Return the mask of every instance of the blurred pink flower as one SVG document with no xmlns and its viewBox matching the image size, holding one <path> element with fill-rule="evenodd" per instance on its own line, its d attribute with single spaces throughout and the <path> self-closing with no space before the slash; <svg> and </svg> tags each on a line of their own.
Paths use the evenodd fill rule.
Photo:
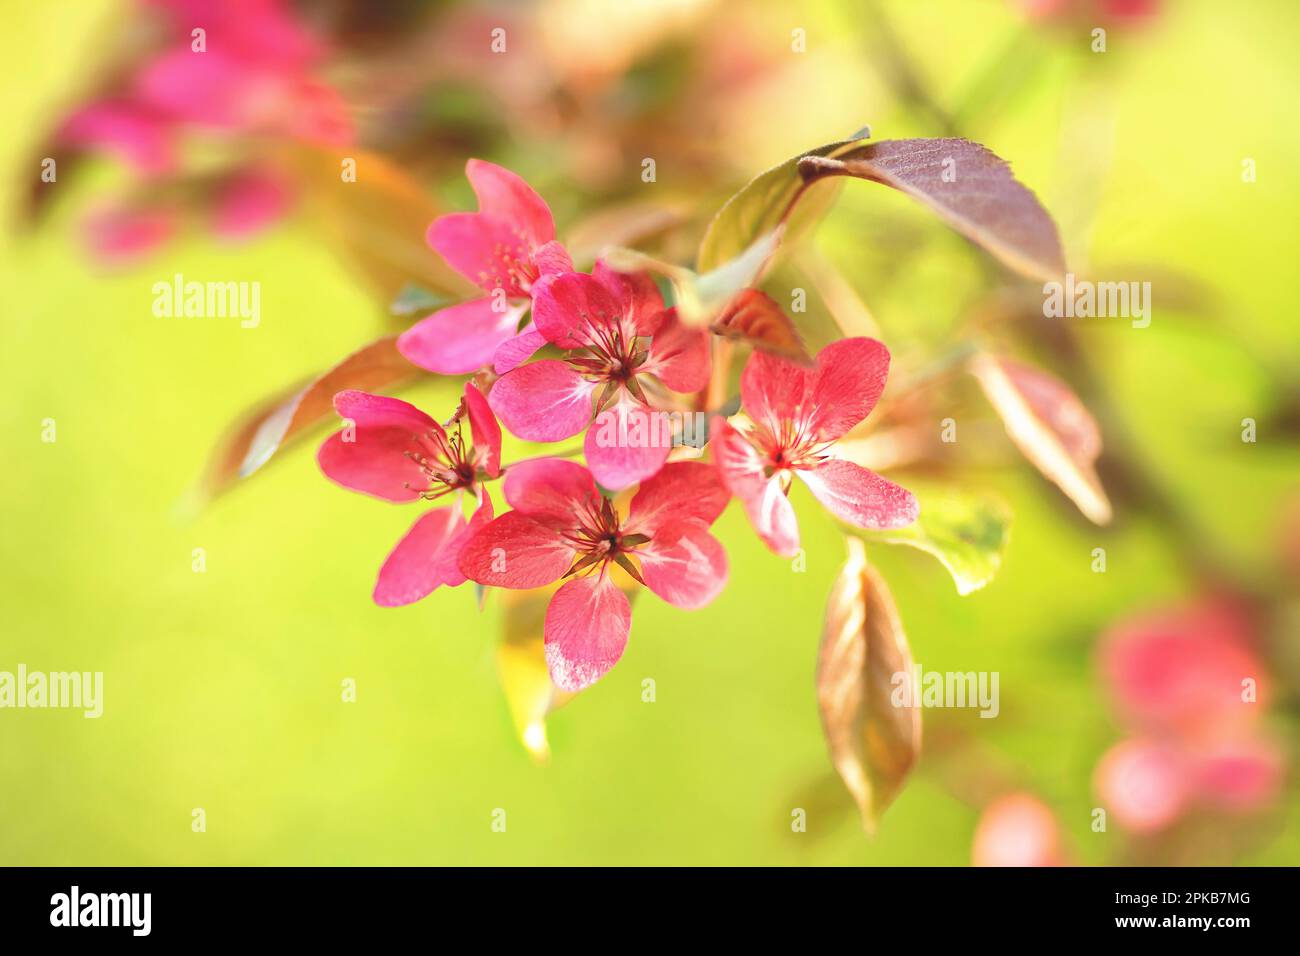
<svg viewBox="0 0 1300 956">
<path fill-rule="evenodd" d="M 345 419 L 345 428 L 326 439 L 318 451 L 318 465 L 327 477 L 346 488 L 393 502 L 437 499 L 455 494 L 454 504 L 422 514 L 381 566 L 373 596 L 376 603 L 388 607 L 416 602 L 441 585 L 454 587 L 466 581 L 457 564 L 461 548 L 474 532 L 492 519 L 493 509 L 484 481 L 500 475 L 501 432 L 484 398 L 472 382 L 466 382 L 463 401 L 473 441 L 466 445 L 459 422 L 448 430 L 413 405 L 393 398 L 356 391 L 339 392 L 334 399 L 335 410 Z M 468 523 L 463 516 L 460 499 L 467 493 L 479 503 Z"/>
<path fill-rule="evenodd" d="M 93 255 L 104 263 L 115 263 L 133 260 L 156 249 L 174 234 L 178 219 L 177 211 L 169 207 L 136 207 L 115 203 L 100 206 L 88 215 L 85 222 L 85 239 Z"/>
<path fill-rule="evenodd" d="M 466 175 L 478 199 L 479 212 L 442 215 L 428 228 L 427 241 L 452 267 L 491 295 L 436 311 L 399 336 L 398 348 L 411 363 L 440 374 L 465 374 L 495 362 L 497 373 L 505 373 L 529 357 L 546 342 L 531 322 L 520 332 L 518 323 L 532 304 L 540 278 L 572 270 L 572 260 L 563 246 L 555 240 L 555 225 L 548 205 L 522 178 L 500 166 L 472 158 L 466 164 Z"/>
<path fill-rule="evenodd" d="M 1137 832 L 1154 832 L 1168 827 L 1196 805 L 1243 812 L 1264 808 L 1278 796 L 1284 768 L 1280 751 L 1257 727 L 1268 700 L 1269 682 L 1250 645 L 1253 628 L 1244 610 L 1228 600 L 1206 599 L 1190 605 L 1140 616 L 1118 624 L 1103 640 L 1100 652 L 1102 674 L 1124 723 L 1135 735 L 1111 748 L 1098 763 L 1094 784 L 1106 805 L 1124 827 Z"/>
<path fill-rule="evenodd" d="M 145 202 L 171 179 L 183 180 L 187 173 L 179 158 L 184 139 L 194 131 L 236 140 L 252 147 L 266 139 L 298 140 L 329 147 L 343 146 L 353 140 L 353 128 L 343 96 L 315 76 L 327 51 L 283 0 L 232 0 L 222 4 L 193 0 L 153 0 L 149 4 L 170 21 L 171 35 L 164 47 L 147 58 L 107 95 L 75 109 L 62 123 L 55 137 L 62 146 L 108 151 L 124 161 L 141 181 L 150 185 Z M 245 236 L 282 215 L 293 203 L 293 190 L 283 178 L 272 184 L 273 171 L 256 160 L 242 159 L 212 199 L 212 219 L 220 235 Z M 92 236 L 92 246 L 109 258 L 122 259 L 151 250 L 163 237 L 155 234 L 153 242 L 109 242 Z M 89 229 L 102 231 L 102 224 L 90 223 Z M 192 34 L 202 29 L 201 41 Z"/>
<path fill-rule="evenodd" d="M 525 363 L 501 376 L 490 393 L 490 402 L 508 430 L 527 441 L 559 441 L 587 430 L 583 451 L 592 472 L 601 486 L 618 491 L 649 477 L 662 467 L 671 449 L 672 435 L 656 412 L 655 396 L 665 389 L 692 393 L 708 384 L 710 365 L 707 331 L 686 329 L 677 319 L 675 310 L 667 310 L 653 281 L 644 275 L 622 275 L 597 262 L 592 274 L 570 273 L 540 282 L 534 297 L 534 323 L 545 340 L 567 351 L 563 359 Z"/>
<path fill-rule="evenodd" d="M 1028 793 L 1012 793 L 997 798 L 985 808 L 977 825 L 972 848 L 972 864 L 981 867 L 1048 867 L 1065 865 L 1065 859 L 1059 827 L 1052 813 L 1042 801 Z"/>
<path fill-rule="evenodd" d="M 1162 5 L 1161 0 L 1013 0 L 1014 5 L 1032 19 L 1049 22 L 1080 21 L 1091 24 L 1115 22 L 1138 23 L 1155 17 L 1160 13 Z"/>
<path fill-rule="evenodd" d="M 833 443 L 868 416 L 883 391 L 891 357 L 882 342 L 862 337 L 836 341 L 819 352 L 813 370 L 756 350 L 751 354 L 741 378 L 741 406 L 751 423 L 738 428 L 723 419 L 715 419 L 710 443 L 724 484 L 739 498 L 759 536 L 777 555 L 792 556 L 800 543 L 796 516 L 787 496 L 793 477 L 799 477 L 830 512 L 851 525 L 866 528 L 897 528 L 916 521 L 919 506 L 909 491 L 856 464 L 832 456 Z"/>
<path fill-rule="evenodd" d="M 282 176 L 269 169 L 265 170 L 251 167 L 235 173 L 219 185 L 212 203 L 213 228 L 216 234 L 227 238 L 238 239 L 252 235 L 270 223 L 279 219 L 292 207 L 294 196 L 292 185 Z"/>
<path fill-rule="evenodd" d="M 699 608 L 713 600 L 725 584 L 728 572 L 725 551 L 708 529 L 726 505 L 727 497 L 711 467 L 699 462 L 678 462 L 664 466 L 655 477 L 641 484 L 624 517 L 598 489 L 590 472 L 580 464 L 560 459 L 537 459 L 512 465 L 506 472 L 504 494 L 514 510 L 501 515 L 472 535 L 459 556 L 462 574 L 484 585 L 521 589 L 537 588 L 573 575 L 551 598 L 544 621 L 545 653 L 551 679 L 560 689 L 576 691 L 596 682 L 618 662 L 625 648 L 632 620 L 629 599 L 610 577 L 612 562 L 666 601 L 681 608 Z"/>
</svg>

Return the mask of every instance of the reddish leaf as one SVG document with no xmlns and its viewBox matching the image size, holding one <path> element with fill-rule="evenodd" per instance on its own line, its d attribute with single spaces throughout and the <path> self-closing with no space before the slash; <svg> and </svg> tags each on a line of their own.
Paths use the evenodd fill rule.
<svg viewBox="0 0 1300 956">
<path fill-rule="evenodd" d="M 921 717 L 915 692 L 895 705 L 895 690 L 912 682 L 912 658 L 893 600 L 882 578 L 867 562 L 862 541 L 848 537 L 849 556 L 834 585 L 828 602 L 823 640 L 819 651 L 817 678 L 818 705 L 834 767 L 858 805 L 865 827 L 872 832 L 879 818 L 900 791 L 921 750 Z"/>
<path fill-rule="evenodd" d="M 899 190 L 927 205 L 957 230 L 988 251 L 1013 270 L 1030 277 L 1047 280 L 1059 278 L 1065 271 L 1064 256 L 1055 224 L 1030 190 L 1016 180 L 1007 164 L 987 148 L 965 139 L 919 139 L 887 141 L 861 146 L 834 157 L 809 156 L 799 160 L 798 169 L 806 184 L 831 176 L 848 176 L 877 182 Z"/>
<path fill-rule="evenodd" d="M 265 464 L 280 448 L 312 425 L 333 414 L 332 400 L 335 393 L 347 389 L 378 391 L 423 374 L 397 353 L 395 336 L 389 336 L 367 345 L 283 400 L 262 405 L 244 416 L 214 453 L 196 492 L 199 503 L 209 500 L 240 478 L 246 478 Z"/>
<path fill-rule="evenodd" d="M 756 289 L 744 289 L 730 301 L 710 327 L 711 331 L 728 338 L 743 341 L 763 350 L 806 366 L 814 364 L 807 352 L 793 323 L 776 302 L 768 294 Z"/>
<path fill-rule="evenodd" d="M 1102 450 L 1101 432 L 1095 420 L 1069 386 L 1045 372 L 1011 360 L 981 353 L 972 360 L 971 369 L 1003 422 L 1010 437 L 1027 459 L 1068 496 L 1085 516 L 1097 524 L 1107 524 L 1113 515 L 1110 504 L 1095 470 L 1095 463 Z"/>
</svg>

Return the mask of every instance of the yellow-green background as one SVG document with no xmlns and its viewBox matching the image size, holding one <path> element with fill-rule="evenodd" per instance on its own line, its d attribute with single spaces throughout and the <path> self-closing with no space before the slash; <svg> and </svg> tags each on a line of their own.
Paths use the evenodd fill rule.
<svg viewBox="0 0 1300 956">
<path fill-rule="evenodd" d="M 444 591 L 403 610 L 378 609 L 368 600 L 375 569 L 416 513 L 344 492 L 319 477 L 308 441 L 189 523 L 176 508 L 222 428 L 247 404 L 333 361 L 383 328 L 382 309 L 308 230 L 292 226 L 236 248 L 194 237 L 125 275 L 92 270 L 75 230 L 97 181 L 74 181 L 44 228 L 5 236 L 0 317 L 0 669 L 103 670 L 106 713 L 96 721 L 68 711 L 0 711 L 0 864 L 959 864 L 967 861 L 977 809 L 957 800 L 925 761 L 870 841 L 830 786 L 812 679 L 824 599 L 842 553 L 838 532 L 805 494 L 795 493 L 809 564 L 801 575 L 760 547 L 734 505 L 717 526 L 732 561 L 732 583 L 711 607 L 690 614 L 648 597 L 637 602 L 628 653 L 608 678 L 551 717 L 552 762 L 535 767 L 515 738 L 495 674 L 496 607 L 479 614 L 469 590 Z M 1249 566 L 1270 553 L 1283 494 L 1300 484 L 1300 455 L 1266 432 L 1253 447 L 1236 441 L 1241 418 L 1264 413 L 1278 377 L 1295 382 L 1300 360 L 1294 289 L 1300 198 L 1300 127 L 1295 123 L 1297 8 L 1289 3 L 1174 2 L 1158 27 L 1113 47 L 1114 166 L 1102 175 L 1093 260 L 1168 264 L 1198 277 L 1221 297 L 1220 315 L 1193 319 L 1165 309 L 1144 332 L 1094 323 L 1084 335 L 1148 462 L 1204 524 L 1214 548 Z M 1013 504 L 1016 522 L 1002 573 L 987 590 L 959 599 L 942 568 L 923 554 L 877 547 L 917 657 L 927 669 L 1000 671 L 1002 717 L 957 719 L 1057 811 L 1081 862 L 1115 859 L 1124 836 L 1090 832 L 1092 765 L 1118 734 L 1096 682 L 1091 649 L 1099 630 L 1125 611 L 1188 593 L 1161 528 L 1143 520 L 1103 533 L 1074 517 L 1053 487 L 1013 462 L 978 478 Z M 770 27 L 773 45 L 788 48 L 791 25 L 809 29 L 808 86 L 771 92 L 768 109 L 736 120 L 734 185 L 771 162 L 870 122 L 881 139 L 927 131 L 892 102 L 859 49 L 854 4 L 739 5 L 736 14 Z M 6 220 L 39 172 L 32 158 L 53 117 L 86 86 L 109 3 L 6 1 L 0 47 L 0 186 Z M 862 290 L 897 343 L 951 322 L 956 293 L 976 275 L 939 224 L 884 190 L 853 182 L 818 240 L 840 264 L 888 259 L 889 247 L 863 248 L 863 221 L 896 216 L 932 243 L 880 301 Z M 1092 173 L 1063 146 L 1061 127 L 1083 94 L 1069 59 L 1044 41 L 1051 62 L 1008 115 L 980 117 L 972 133 L 1005 157 L 1064 222 Z M 954 97 L 1019 22 L 1000 2 L 890 3 L 889 9 L 939 97 Z M 151 285 L 172 276 L 260 281 L 262 324 L 153 318 Z M 1293 789 L 1250 862 L 1300 862 L 1300 822 Z M 537 153 L 501 156 L 554 196 L 565 188 Z M 413 399 L 444 416 L 452 391 L 424 386 Z M 808 834 L 790 832 L 792 807 L 809 809 Z M 1092 574 L 1090 550 L 1108 548 L 1109 573 Z M 1241 158 L 1257 160 L 1258 183 L 1241 183 Z M 359 701 L 340 703 L 340 681 L 355 678 Z M 190 831 L 193 807 L 206 809 L 207 833 Z M 57 420 L 57 443 L 40 442 L 44 418 Z M 657 681 L 657 703 L 641 703 L 643 678 Z M 507 833 L 490 830 L 495 807 L 508 810 Z M 193 548 L 206 549 L 207 573 L 191 572 Z"/>
</svg>

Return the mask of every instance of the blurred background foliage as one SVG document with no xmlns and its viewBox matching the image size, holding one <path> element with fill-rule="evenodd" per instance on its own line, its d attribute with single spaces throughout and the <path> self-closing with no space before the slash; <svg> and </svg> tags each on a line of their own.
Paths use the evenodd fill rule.
<svg viewBox="0 0 1300 956">
<path fill-rule="evenodd" d="M 413 516 L 342 491 L 319 477 L 308 440 L 196 515 L 182 506 L 218 436 L 246 409 L 403 324 L 352 258 L 338 255 L 310 206 L 237 245 L 193 228 L 141 260 L 107 269 L 86 252 L 84 212 L 128 177 L 101 156 L 64 177 L 32 223 L 29 200 L 58 117 L 88 97 L 137 35 L 141 13 L 126 3 L 56 0 L 6 11 L 0 210 L 11 227 L 3 239 L 3 556 L 1 669 L 104 670 L 106 711 L 99 721 L 56 710 L 0 713 L 0 862 L 12 864 L 966 864 L 980 808 L 1004 791 L 1029 790 L 1052 808 L 1073 861 L 1300 863 L 1300 814 L 1294 784 L 1247 822 L 1215 818 L 1178 846 L 1142 844 L 1117 827 L 1091 831 L 1096 761 L 1122 734 L 1097 672 L 1097 638 L 1124 616 L 1201 593 L 1207 563 L 1238 587 L 1269 592 L 1271 619 L 1259 649 L 1277 685 L 1266 721 L 1295 757 L 1299 670 L 1295 577 L 1287 579 L 1282 556 L 1300 535 L 1300 341 L 1291 303 L 1300 196 L 1300 128 L 1284 120 L 1300 92 L 1293 52 L 1300 15 L 1292 3 L 1169 2 L 1144 21 L 1111 23 L 1106 54 L 1090 51 L 1092 22 L 1035 18 L 1001 0 L 807 4 L 551 0 L 531 5 L 311 4 L 304 11 L 335 39 L 325 72 L 348 99 L 361 143 L 418 182 L 440 210 L 473 208 L 462 166 L 473 155 L 515 168 L 548 199 L 569 245 L 594 249 L 640 212 L 665 225 L 630 243 L 689 264 L 705 223 L 727 196 L 763 168 L 870 124 L 877 139 L 962 134 L 1004 156 L 1057 220 L 1074 270 L 1153 282 L 1154 321 L 1141 331 L 1122 320 L 1075 320 L 1066 346 L 1048 324 L 988 298 L 989 280 L 1039 299 L 901 194 L 851 181 L 811 243 L 863 300 L 901 367 L 923 367 L 977 325 L 1011 352 L 1051 369 L 1078 389 L 1123 462 L 1102 464 L 1117 521 L 1096 529 L 1016 455 L 971 380 L 942 381 L 928 398 L 930 415 L 958 420 L 960 481 L 1005 499 L 1015 518 L 1001 572 L 989 587 L 962 598 L 934 559 L 906 548 L 870 547 L 898 602 L 914 655 L 927 670 L 1001 672 L 1001 716 L 927 711 L 923 759 L 875 837 L 867 839 L 827 760 L 812 683 L 825 599 L 844 552 L 841 533 L 803 491 L 794 491 L 808 562 L 802 575 L 763 548 L 734 504 L 716 528 L 732 562 L 732 584 L 698 613 L 640 601 L 626 657 L 608 677 L 551 715 L 551 761 L 538 766 L 517 739 L 497 676 L 498 602 L 480 613 L 467 587 L 395 611 L 370 604 L 374 570 Z M 153 317 L 153 284 L 173 277 L 261 282 L 261 323 Z M 404 395 L 441 418 L 453 409 L 458 383 L 425 381 Z M 507 27 L 508 53 L 489 53 L 489 31 Z M 1240 442 L 1244 417 L 1259 420 L 1258 443 Z M 657 182 L 641 182 L 641 158 L 656 158 Z M 356 679 L 357 703 L 339 702 L 343 679 Z M 793 808 L 807 809 L 807 833 L 791 832 Z M 194 807 L 206 809 L 207 833 L 190 832 Z M 1092 573 L 1093 548 L 1107 549 L 1107 573 Z M 489 827 L 496 807 L 508 811 L 507 833 Z M 656 680 L 657 702 L 642 703 L 642 679 Z M 45 418 L 57 422 L 57 443 L 39 440 Z M 1257 182 L 1242 182 L 1242 159 L 1256 160 Z M 193 548 L 205 549 L 206 573 L 191 571 Z M 806 53 L 791 51 L 793 29 L 806 30 Z"/>
</svg>

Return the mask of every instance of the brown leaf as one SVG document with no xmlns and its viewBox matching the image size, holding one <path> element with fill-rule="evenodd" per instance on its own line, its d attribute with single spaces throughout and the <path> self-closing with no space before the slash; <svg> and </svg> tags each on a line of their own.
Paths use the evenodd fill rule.
<svg viewBox="0 0 1300 956">
<path fill-rule="evenodd" d="M 828 602 L 824 634 L 819 653 L 817 677 L 818 704 L 833 764 L 858 806 L 866 829 L 872 833 L 880 816 L 899 793 L 921 750 L 921 716 L 915 695 L 903 706 L 894 706 L 895 674 L 905 674 L 905 681 L 912 682 L 912 659 L 898 615 L 885 582 L 866 560 L 863 542 L 847 537 L 849 556 L 840 572 Z"/>
<path fill-rule="evenodd" d="M 385 389 L 423 373 L 404 359 L 396 349 L 396 336 L 389 336 L 367 345 L 283 400 L 262 404 L 243 416 L 214 452 L 195 492 L 195 505 L 201 505 L 229 487 L 238 479 L 247 477 L 263 466 L 284 444 L 333 413 L 332 399 L 336 392 L 348 389 L 371 391 Z"/>
<path fill-rule="evenodd" d="M 770 353 L 806 366 L 813 364 L 792 321 L 772 298 L 762 291 L 753 288 L 743 290 L 728 303 L 710 327 L 711 331 L 728 338 L 743 341 Z"/>
<path fill-rule="evenodd" d="M 1112 516 L 1112 509 L 1095 469 L 1095 463 L 1103 448 L 1100 430 L 1094 418 L 1068 385 L 1045 372 L 1005 358 L 981 352 L 972 359 L 971 370 L 1003 422 L 1010 437 L 1027 459 L 1062 490 L 1088 519 L 1099 525 L 1107 524 Z"/>
<path fill-rule="evenodd" d="M 984 248 L 1010 268 L 1033 279 L 1056 280 L 1065 272 L 1064 254 L 1054 222 L 1030 190 L 1015 179 L 1008 164 L 984 146 L 964 139 L 943 138 L 887 141 L 861 146 L 837 156 L 807 156 L 799 161 L 799 171 L 807 184 L 829 176 L 850 176 L 890 186 L 922 202 L 969 239 Z"/>
<path fill-rule="evenodd" d="M 332 240 L 342 256 L 372 285 L 386 307 L 411 283 L 450 299 L 463 299 L 479 294 L 476 287 L 457 273 L 425 243 L 426 230 L 442 211 L 424 188 L 399 167 L 378 154 L 353 150 L 344 155 L 300 145 L 287 148 L 281 157 L 301 184 L 306 211 L 318 222 L 325 237 Z M 341 179 L 343 158 L 355 159 L 356 181 L 350 182 Z"/>
</svg>

